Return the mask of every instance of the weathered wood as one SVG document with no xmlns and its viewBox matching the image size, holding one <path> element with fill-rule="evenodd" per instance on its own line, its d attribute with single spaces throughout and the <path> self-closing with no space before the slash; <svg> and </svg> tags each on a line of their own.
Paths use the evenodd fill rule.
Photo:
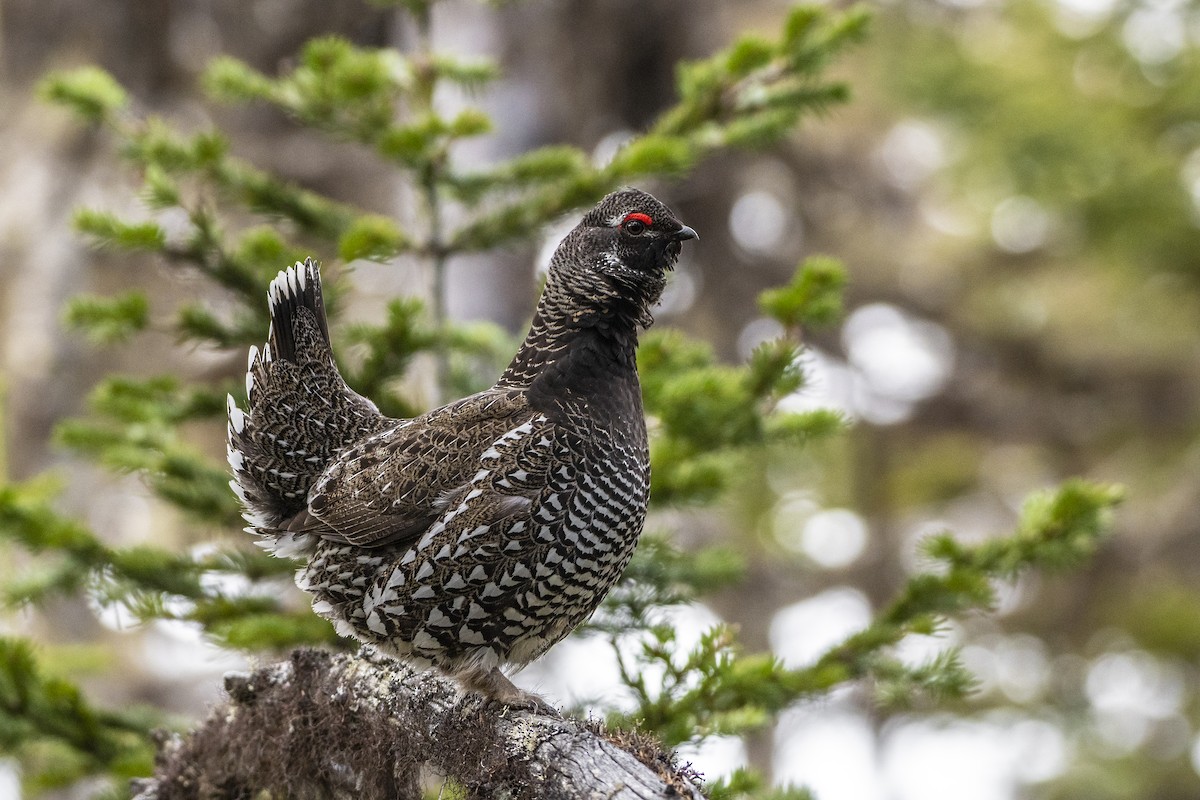
<svg viewBox="0 0 1200 800">
<path fill-rule="evenodd" d="M 669 755 L 640 737 L 609 737 L 588 724 L 558 716 L 499 705 L 460 690 L 455 682 L 433 672 L 417 672 L 393 660 L 371 655 L 336 655 L 308 649 L 296 651 L 289 660 L 225 679 L 230 700 L 187 737 L 172 736 L 162 741 L 155 777 L 134 782 L 136 800 L 191 800 L 238 797 L 342 798 L 419 798 L 423 776 L 445 775 L 462 786 L 469 797 L 636 800 L 702 796 L 692 778 L 672 765 Z"/>
</svg>

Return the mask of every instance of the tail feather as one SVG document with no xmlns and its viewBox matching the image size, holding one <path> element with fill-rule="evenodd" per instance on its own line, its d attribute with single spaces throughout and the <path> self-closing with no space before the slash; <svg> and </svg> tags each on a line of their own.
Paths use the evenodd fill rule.
<svg viewBox="0 0 1200 800">
<path fill-rule="evenodd" d="M 268 298 L 272 321 L 269 336 L 268 362 L 272 353 L 283 360 L 295 362 L 299 359 L 297 342 L 298 336 L 293 323 L 302 307 L 314 317 L 321 343 L 328 354 L 330 338 L 323 299 L 319 270 L 310 258 L 303 264 L 298 264 L 279 273 L 268 289 Z M 305 352 L 299 352 L 300 357 L 306 356 Z"/>
<path fill-rule="evenodd" d="M 230 484 L 244 505 L 244 516 L 254 533 L 279 536 L 289 520 L 307 509 L 307 493 L 335 455 L 356 440 L 382 429 L 387 423 L 373 403 L 348 388 L 333 359 L 318 268 L 310 259 L 280 272 L 267 290 L 271 321 L 268 339 L 261 352 L 255 347 L 250 348 L 246 377 L 247 407 L 244 412 L 230 396 L 228 400 L 228 459 L 234 477 Z"/>
</svg>

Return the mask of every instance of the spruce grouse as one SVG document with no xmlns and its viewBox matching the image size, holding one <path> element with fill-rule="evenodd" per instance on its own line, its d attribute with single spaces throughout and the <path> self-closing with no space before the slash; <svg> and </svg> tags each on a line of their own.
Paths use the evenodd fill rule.
<svg viewBox="0 0 1200 800">
<path fill-rule="evenodd" d="M 296 583 L 313 596 L 313 608 L 346 634 L 419 667 L 438 667 L 502 702 L 529 700 L 502 675 L 502 665 L 522 666 L 540 655 L 590 616 L 626 567 L 644 524 L 649 484 L 647 439 L 635 360 L 638 329 L 651 323 L 650 309 L 658 300 L 684 241 L 698 236 L 645 191 L 626 189 L 608 195 L 566 236 L 555 252 L 529 334 L 494 387 L 408 420 L 388 418 L 346 385 L 333 361 L 317 266 L 310 260 L 281 272 L 267 292 L 272 320 L 267 345 L 250 350 L 247 378 L 248 411 L 229 400 L 229 460 L 250 529 L 275 556 L 305 558 Z"/>
</svg>

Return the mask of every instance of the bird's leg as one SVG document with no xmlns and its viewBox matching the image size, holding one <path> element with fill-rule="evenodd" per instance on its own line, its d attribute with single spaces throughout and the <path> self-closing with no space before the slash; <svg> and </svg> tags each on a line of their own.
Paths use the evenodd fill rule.
<svg viewBox="0 0 1200 800">
<path fill-rule="evenodd" d="M 481 668 L 468 670 L 456 674 L 465 689 L 480 693 L 489 701 L 529 711 L 533 713 L 557 717 L 561 714 L 542 698 L 536 694 L 521 689 L 511 682 L 497 666 L 490 669 Z"/>
</svg>

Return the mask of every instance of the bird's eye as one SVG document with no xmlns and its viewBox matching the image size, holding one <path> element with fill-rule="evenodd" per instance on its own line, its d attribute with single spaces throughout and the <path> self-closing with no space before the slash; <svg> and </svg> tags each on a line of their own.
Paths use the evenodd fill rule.
<svg viewBox="0 0 1200 800">
<path fill-rule="evenodd" d="M 622 230 L 631 235 L 638 235 L 646 231 L 653 221 L 648 215 L 640 213 L 631 213 L 625 217 L 621 224 Z"/>
</svg>

